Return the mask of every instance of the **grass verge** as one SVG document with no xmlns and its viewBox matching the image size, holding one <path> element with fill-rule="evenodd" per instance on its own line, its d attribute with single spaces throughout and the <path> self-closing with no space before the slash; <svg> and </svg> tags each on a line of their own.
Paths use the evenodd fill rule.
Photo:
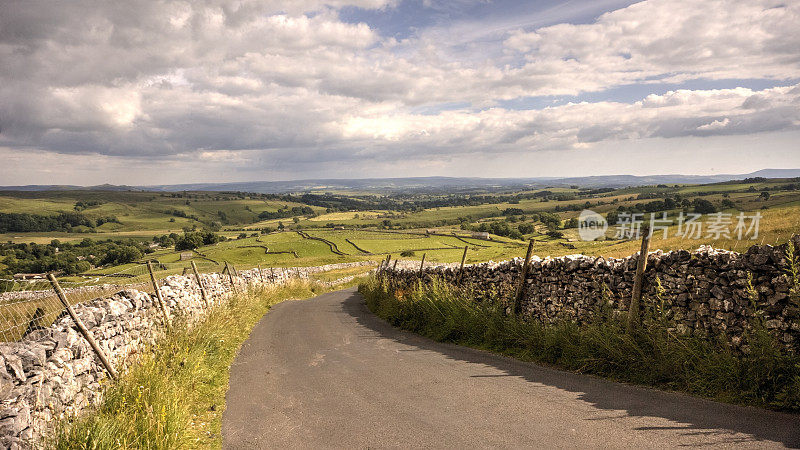
<svg viewBox="0 0 800 450">
<path fill-rule="evenodd" d="M 657 310 L 646 311 L 643 325 L 630 334 L 626 333 L 625 324 L 608 310 L 599 310 L 591 323 L 580 325 L 568 321 L 552 324 L 544 324 L 506 315 L 504 309 L 495 304 L 476 302 L 469 288 L 456 288 L 439 281 L 402 290 L 393 289 L 385 280 L 372 277 L 358 286 L 369 308 L 377 315 L 393 325 L 434 339 L 491 351 L 530 361 L 541 362 L 577 372 L 597 375 L 619 381 L 680 391 L 725 402 L 800 412 L 800 356 L 786 351 L 758 320 L 744 338 L 748 353 L 738 353 L 731 350 L 722 338 L 703 338 L 672 333 L 667 322 L 660 317 Z"/>
<path fill-rule="evenodd" d="M 210 311 L 206 318 L 191 327 L 176 326 L 174 331 L 149 351 L 143 351 L 119 380 L 105 392 L 103 402 L 95 409 L 75 420 L 62 422 L 46 446 L 55 449 L 95 449 L 128 448 L 168 449 L 179 448 L 221 448 L 221 420 L 228 383 L 230 366 L 241 345 L 260 318 L 275 304 L 285 300 L 311 297 L 326 291 L 320 285 L 306 282 L 295 282 L 284 286 L 251 290 Z"/>
</svg>

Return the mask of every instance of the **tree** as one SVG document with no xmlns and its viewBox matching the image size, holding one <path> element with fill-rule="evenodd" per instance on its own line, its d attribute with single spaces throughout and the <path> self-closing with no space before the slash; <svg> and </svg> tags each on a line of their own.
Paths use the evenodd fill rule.
<svg viewBox="0 0 800 450">
<path fill-rule="evenodd" d="M 708 214 L 717 212 L 717 208 L 709 201 L 704 199 L 697 198 L 692 202 L 694 209 L 696 213 L 704 214 Z"/>
<path fill-rule="evenodd" d="M 770 196 L 770 193 L 767 191 L 762 191 L 759 196 L 760 199 L 765 200 L 763 201 L 769 200 Z"/>
<path fill-rule="evenodd" d="M 552 213 L 546 212 L 540 212 L 539 215 L 539 220 L 551 230 L 557 229 L 561 225 L 561 220 L 558 215 Z"/>
<path fill-rule="evenodd" d="M 519 208 L 507 208 L 501 212 L 505 216 L 509 216 L 520 215 L 525 214 L 523 210 Z"/>
<path fill-rule="evenodd" d="M 100 263 L 105 264 L 115 265 L 126 264 L 138 260 L 143 256 L 142 252 L 136 247 L 131 245 L 122 245 L 120 246 L 112 247 L 106 254 Z"/>
<path fill-rule="evenodd" d="M 517 226 L 520 233 L 524 235 L 533 233 L 535 228 L 534 228 L 533 224 L 523 223 Z"/>
<path fill-rule="evenodd" d="M 176 251 L 187 250 L 192 250 L 199 247 L 203 245 L 203 237 L 198 233 L 191 232 L 186 234 L 182 237 L 175 243 L 175 247 Z"/>
</svg>

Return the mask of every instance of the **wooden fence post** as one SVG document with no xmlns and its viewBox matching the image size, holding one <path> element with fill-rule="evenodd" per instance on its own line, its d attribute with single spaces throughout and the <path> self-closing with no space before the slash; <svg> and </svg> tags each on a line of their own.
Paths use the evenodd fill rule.
<svg viewBox="0 0 800 450">
<path fill-rule="evenodd" d="M 375 272 L 374 276 L 376 277 L 379 276 L 382 271 L 385 260 L 383 258 L 381 261 L 380 259 L 379 265 Z"/>
<path fill-rule="evenodd" d="M 230 266 L 236 279 L 240 279 L 241 278 L 239 275 L 237 270 L 233 264 L 230 265 Z M 247 284 L 249 285 L 249 281 Z"/>
<path fill-rule="evenodd" d="M 518 285 L 515 296 L 514 303 L 514 314 L 519 314 L 521 311 L 522 301 L 525 291 L 525 286 L 529 269 L 532 253 L 534 242 L 532 238 L 529 243 L 524 262 L 522 270 L 521 278 Z"/>
<path fill-rule="evenodd" d="M 643 236 L 635 273 L 631 301 L 629 308 L 627 322 L 627 332 L 631 333 L 636 326 L 638 326 L 640 318 L 640 303 L 642 295 L 644 276 L 644 272 L 646 268 L 650 237 L 650 233 L 649 229 L 643 229 Z"/>
<path fill-rule="evenodd" d="M 265 282 L 261 266 L 259 263 L 257 266 L 260 279 L 263 285 Z"/>
<path fill-rule="evenodd" d="M 199 273 L 194 261 L 191 261 L 191 265 L 199 287 L 204 304 L 207 308 L 209 305 L 208 298 Z"/>
<path fill-rule="evenodd" d="M 275 279 L 274 268 L 272 267 L 270 267 L 270 275 L 271 283 L 275 284 Z"/>
<path fill-rule="evenodd" d="M 396 271 L 398 261 L 397 257 L 394 261 L 393 267 L 393 271 Z"/>
<path fill-rule="evenodd" d="M 465 265 L 465 261 L 468 249 L 468 246 L 465 246 L 460 265 L 458 273 L 457 280 L 460 281 L 462 277 L 464 265 Z"/>
<path fill-rule="evenodd" d="M 229 276 L 229 280 L 231 284 L 232 290 L 235 294 L 238 293 L 235 284 L 232 270 L 230 269 L 227 261 L 225 261 L 225 269 L 226 269 Z"/>
<path fill-rule="evenodd" d="M 48 279 L 62 304 L 65 308 L 80 332 L 89 343 L 110 375 L 112 379 L 117 379 L 117 373 L 98 344 L 85 326 L 82 321 L 77 315 L 69 303 L 55 276 L 52 273 L 48 274 Z"/>
<path fill-rule="evenodd" d="M 426 255 L 426 253 L 424 253 L 422 258 L 419 270 L 419 277 L 422 277 L 423 273 L 423 269 Z"/>
<path fill-rule="evenodd" d="M 390 260 L 390 255 L 387 255 L 386 259 L 381 260 L 381 262 L 377 271 L 376 274 L 381 275 L 386 269 L 387 271 L 388 267 Z"/>
<path fill-rule="evenodd" d="M 173 331 L 172 330 L 170 319 L 166 306 L 165 302 L 161 293 L 155 276 L 152 267 L 151 261 L 147 261 L 147 265 L 151 280 L 156 296 L 157 301 L 160 309 L 164 317 L 166 326 L 169 331 Z"/>
</svg>

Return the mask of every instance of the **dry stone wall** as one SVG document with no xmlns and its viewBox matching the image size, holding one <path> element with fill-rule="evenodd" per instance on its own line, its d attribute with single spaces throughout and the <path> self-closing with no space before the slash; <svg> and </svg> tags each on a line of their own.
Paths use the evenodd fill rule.
<svg viewBox="0 0 800 450">
<path fill-rule="evenodd" d="M 20 341 L 0 343 L 0 448 L 31 448 L 46 431 L 54 419 L 74 415 L 90 405 L 97 404 L 102 396 L 102 383 L 107 373 L 87 342 L 76 330 L 72 319 L 63 313 L 51 326 L 33 332 Z M 132 354 L 149 344 L 155 343 L 165 332 L 163 317 L 150 294 L 135 289 L 122 289 L 113 295 L 72 306 L 75 311 L 116 368 L 122 367 Z M 204 304 L 198 284 L 193 276 L 169 276 L 161 282 L 160 290 L 170 313 L 184 318 L 190 323 L 202 318 L 208 309 Z M 310 274 L 349 267 L 375 264 L 372 262 L 357 262 L 314 267 L 284 268 L 240 271 L 235 281 L 240 291 L 250 284 L 282 284 L 293 278 L 308 278 Z M 232 293 L 229 275 L 211 273 L 200 275 L 211 306 L 226 302 Z"/>
<path fill-rule="evenodd" d="M 693 252 L 686 251 L 650 252 L 644 279 L 644 306 L 657 311 L 669 320 L 675 331 L 703 336 L 712 335 L 725 336 L 733 347 L 740 348 L 744 331 L 750 327 L 756 315 L 762 316 L 767 328 L 790 349 L 797 350 L 800 344 L 800 293 L 792 280 L 786 246 L 800 244 L 800 237 L 792 237 L 793 244 L 754 246 L 742 254 L 704 246 Z M 561 319 L 582 323 L 589 320 L 606 304 L 619 314 L 626 313 L 630 302 L 638 254 L 620 259 L 573 255 L 556 258 L 533 258 L 525 286 L 522 304 L 524 314 L 530 319 L 551 323 Z M 512 302 L 522 271 L 522 259 L 466 266 L 459 278 L 457 267 L 449 266 L 428 267 L 424 270 L 423 281 L 428 283 L 435 277 L 449 282 L 472 286 L 480 301 L 498 302 L 508 307 Z M 420 280 L 416 269 L 390 270 L 386 274 L 397 287 L 407 287 Z"/>
</svg>

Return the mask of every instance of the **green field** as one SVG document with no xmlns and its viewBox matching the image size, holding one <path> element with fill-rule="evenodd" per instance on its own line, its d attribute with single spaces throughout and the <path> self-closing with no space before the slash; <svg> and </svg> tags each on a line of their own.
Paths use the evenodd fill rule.
<svg viewBox="0 0 800 450">
<path fill-rule="evenodd" d="M 579 253 L 610 257 L 624 257 L 637 252 L 639 243 L 634 240 L 613 239 L 613 228 L 607 234 L 607 240 L 585 242 L 580 240 L 577 228 L 558 228 L 563 236 L 549 235 L 545 224 L 535 219 L 540 212 L 555 213 L 563 221 L 576 217 L 585 206 L 603 215 L 668 197 L 685 201 L 683 205 L 664 211 L 674 220 L 680 211 L 692 211 L 685 203 L 699 199 L 708 200 L 720 211 L 735 216 L 741 212 L 762 215 L 758 239 L 738 240 L 733 237 L 690 239 L 676 237 L 677 226 L 671 226 L 667 240 L 656 234 L 651 245 L 654 250 L 693 249 L 705 245 L 741 251 L 753 244 L 772 244 L 784 242 L 800 228 L 800 191 L 796 180 L 761 180 L 702 185 L 649 186 L 597 191 L 558 188 L 485 195 L 474 205 L 385 209 L 370 208 L 347 210 L 302 203 L 300 196 L 275 196 L 239 193 L 193 192 L 178 193 L 79 191 L 9 192 L 0 193 L 0 212 L 50 215 L 77 210 L 91 218 L 114 216 L 120 223 L 105 223 L 93 229 L 78 227 L 70 232 L 9 232 L 0 234 L 0 242 L 47 244 L 54 238 L 64 242 L 91 239 L 125 239 L 149 243 L 155 236 L 171 233 L 182 234 L 184 229 L 205 229 L 213 224 L 230 240 L 197 249 L 192 258 L 203 271 L 220 269 L 226 260 L 240 268 L 307 266 L 366 260 L 379 261 L 389 254 L 396 258 L 405 251 L 405 259 L 421 259 L 423 255 L 431 263 L 460 261 L 464 247 L 468 246 L 467 263 L 523 257 L 528 239 L 535 240 L 534 254 L 543 257 Z M 169 248 L 157 250 L 136 263 L 121 266 L 92 268 L 90 274 L 106 274 L 127 271 L 143 277 L 143 259 L 158 259 L 162 274 L 182 272 L 190 260 L 181 260 L 180 253 Z M 534 230 L 516 238 L 492 235 L 491 240 L 472 239 L 469 229 L 505 222 L 514 231 L 521 224 L 531 224 Z M 421 205 L 458 196 L 414 194 L 398 200 L 386 196 L 397 204 Z M 259 213 L 306 206 L 314 213 L 261 221 Z M 380 200 L 380 196 L 351 193 L 353 199 Z M 504 213 L 509 207 L 518 212 L 508 218 Z M 79 201 L 90 206 L 76 208 Z"/>
<path fill-rule="evenodd" d="M 75 211 L 77 202 L 94 202 L 101 203 L 79 210 L 82 214 L 94 219 L 110 216 L 116 217 L 121 223 L 106 223 L 96 229 L 96 234 L 104 236 L 135 237 L 150 236 L 154 233 L 167 234 L 171 232 L 181 232 L 183 227 L 202 226 L 216 221 L 223 226 L 251 224 L 259 220 L 258 215 L 263 211 L 275 212 L 284 207 L 306 206 L 300 203 L 226 193 L 170 193 L 99 191 L 47 191 L 43 192 L 5 192 L 0 195 L 0 213 L 23 213 L 44 215 Z M 83 239 L 82 232 L 92 231 L 84 228 L 69 236 L 59 236 L 62 240 L 66 238 Z M 18 241 L 19 233 L 5 233 L 0 239 Z M 323 212 L 324 208 L 311 208 Z M 39 233 L 36 237 L 45 237 Z"/>
</svg>

